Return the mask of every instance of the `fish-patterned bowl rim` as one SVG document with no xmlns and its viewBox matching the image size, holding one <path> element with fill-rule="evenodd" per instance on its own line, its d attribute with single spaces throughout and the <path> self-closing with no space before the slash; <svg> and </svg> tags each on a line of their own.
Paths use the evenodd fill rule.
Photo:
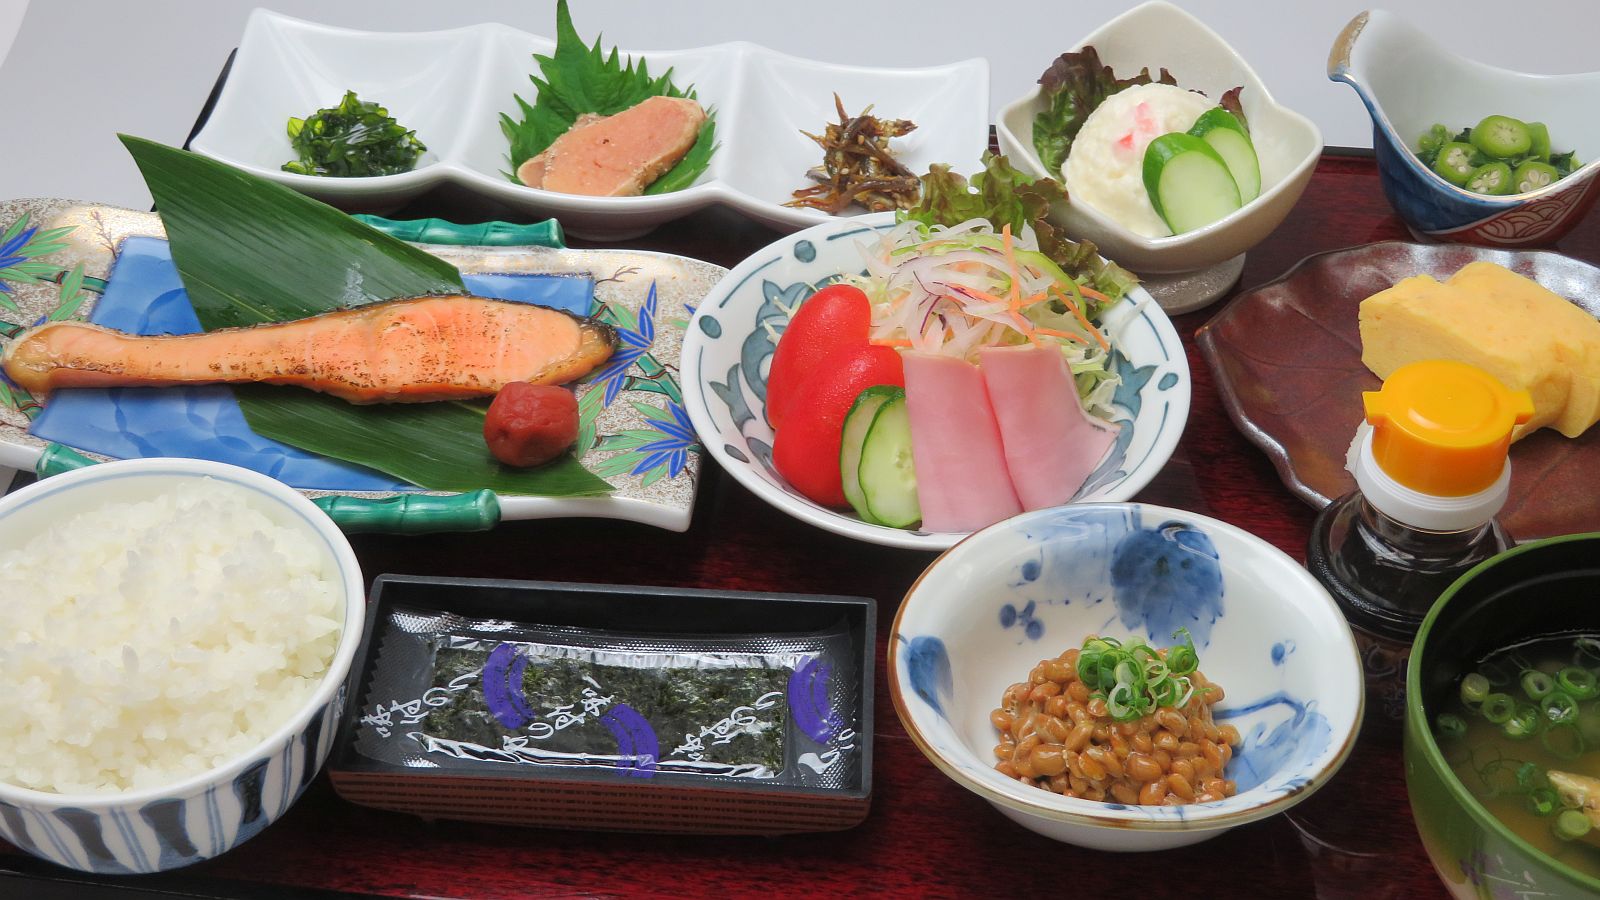
<svg viewBox="0 0 1600 900">
<path fill-rule="evenodd" d="M 1077 503 L 1023 514 L 979 530 L 937 557 L 907 590 L 891 625 L 886 662 L 890 700 L 906 733 L 927 759 L 952 780 L 993 804 L 1030 819 L 1103 829 L 1123 829 L 1142 832 L 1217 832 L 1274 815 L 1299 803 L 1330 781 L 1352 753 L 1365 711 L 1365 691 L 1358 646 L 1336 603 L 1308 571 L 1268 542 L 1236 526 L 1188 511 L 1137 503 Z M 1277 771 L 1252 788 L 1221 801 L 1183 806 L 1134 806 L 1069 798 L 1007 778 L 995 770 L 993 761 L 964 746 L 968 759 L 956 758 L 929 734 L 936 717 L 955 727 L 921 695 L 910 670 L 915 638 L 906 629 L 916 629 L 927 602 L 921 594 L 932 581 L 948 578 L 967 583 L 982 580 L 994 567 L 994 545 L 1016 535 L 1026 536 L 1030 527 L 1120 517 L 1136 524 L 1142 519 L 1196 529 L 1226 545 L 1217 552 L 1243 552 L 1247 560 L 1228 568 L 1249 574 L 1272 599 L 1252 607 L 1252 623 L 1269 620 L 1284 608 L 1295 607 L 1313 613 L 1318 637 L 1342 663 L 1340 670 L 1317 672 L 1326 691 L 1343 690 L 1353 694 L 1354 702 L 1336 721 L 1330 719 L 1330 740 L 1308 765 L 1285 778 Z M 1055 648 L 1026 645 L 1018 652 L 1016 681 L 1025 677 L 1029 666 Z M 1281 644 L 1262 648 L 1278 666 L 1285 651 Z M 1244 693 L 1240 685 L 1221 684 L 1234 702 Z M 1200 669 L 1207 670 L 1206 650 L 1200 648 Z"/>
<path fill-rule="evenodd" d="M 344 686 L 364 634 L 367 595 L 359 563 L 347 538 L 326 514 L 301 493 L 265 475 L 225 463 L 179 458 L 153 458 L 112 461 L 43 479 L 0 498 L 0 519 L 35 504 L 55 502 L 74 493 L 107 491 L 110 482 L 145 479 L 165 484 L 209 478 L 249 490 L 265 503 L 280 508 L 294 520 L 327 548 L 340 584 L 344 619 L 337 648 L 313 694 L 283 723 L 245 751 L 226 762 L 176 782 L 121 792 L 68 794 L 37 790 L 0 782 L 0 801 L 31 809 L 79 808 L 94 811 L 139 805 L 171 797 L 183 797 L 235 779 L 249 766 L 305 729 L 319 711 L 333 701 Z M 129 496 L 150 497 L 164 489 L 133 488 Z"/>
<path fill-rule="evenodd" d="M 799 519 L 833 533 L 886 546 L 927 550 L 944 550 L 968 535 L 964 532 L 924 532 L 870 524 L 851 514 L 818 505 L 788 487 L 769 465 L 772 431 L 764 419 L 765 365 L 776 342 L 761 340 L 756 333 L 788 318 L 785 304 L 795 304 L 842 274 L 863 269 L 854 237 L 894 227 L 894 213 L 882 213 L 846 221 L 825 223 L 777 240 L 737 265 L 705 297 L 686 331 L 681 358 L 684 404 L 704 449 L 735 479 L 766 502 Z M 1180 440 L 1189 412 L 1192 388 L 1186 353 L 1168 316 L 1143 288 L 1138 287 L 1102 317 L 1102 326 L 1130 356 L 1113 358 L 1131 393 L 1119 393 L 1115 405 L 1125 414 L 1123 434 L 1089 477 L 1086 500 L 1127 501 L 1144 488 L 1164 466 Z M 1129 457 L 1139 460 L 1132 467 L 1124 466 Z"/>
</svg>

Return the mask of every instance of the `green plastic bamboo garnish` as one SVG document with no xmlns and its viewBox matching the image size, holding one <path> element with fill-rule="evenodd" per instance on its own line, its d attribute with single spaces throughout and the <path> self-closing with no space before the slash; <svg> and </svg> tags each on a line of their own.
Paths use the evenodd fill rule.
<svg viewBox="0 0 1600 900">
<path fill-rule="evenodd" d="M 337 107 L 320 109 L 305 119 L 289 118 L 287 128 L 291 146 L 299 158 L 282 165 L 285 171 L 307 175 L 342 177 L 363 177 L 396 174 L 412 170 L 427 147 L 377 103 L 360 100 L 354 91 L 347 91 Z"/>
<path fill-rule="evenodd" d="M 513 173 L 522 163 L 544 151 L 584 114 L 615 115 L 653 96 L 696 98 L 693 88 L 682 91 L 671 82 L 671 69 L 656 79 L 650 76 L 645 59 L 629 59 L 624 66 L 615 47 L 608 56 L 602 52 L 599 39 L 589 48 L 576 32 L 565 0 L 557 6 L 557 42 L 553 57 L 535 55 L 542 77 L 529 75 L 537 93 L 533 104 L 514 94 L 523 116 L 519 122 L 502 113 L 501 128 L 510 143 L 508 158 L 511 171 L 503 174 L 514 183 L 521 184 Z M 685 189 L 706 170 L 715 148 L 715 111 L 707 108 L 707 117 L 692 148 L 678 163 L 645 189 L 644 194 L 658 194 Z"/>
<path fill-rule="evenodd" d="M 1198 668 L 1198 659 L 1192 638 L 1187 629 L 1180 628 L 1172 637 L 1183 641 L 1169 649 L 1164 657 L 1141 639 L 1133 638 L 1125 642 L 1110 638 L 1091 637 L 1085 641 L 1078 658 L 1078 677 L 1099 697 L 1105 700 L 1108 714 L 1118 722 L 1133 721 L 1161 707 L 1184 707 L 1196 692 L 1208 689 L 1195 687 L 1189 675 Z"/>
</svg>

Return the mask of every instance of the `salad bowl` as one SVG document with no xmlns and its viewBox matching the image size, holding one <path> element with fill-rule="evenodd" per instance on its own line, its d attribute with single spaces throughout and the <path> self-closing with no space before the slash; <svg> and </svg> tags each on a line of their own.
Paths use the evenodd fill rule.
<svg viewBox="0 0 1600 900">
<path fill-rule="evenodd" d="M 532 101 L 536 91 L 528 76 L 537 72 L 534 56 L 552 54 L 555 41 L 495 23 L 424 33 L 387 33 L 330 27 L 259 9 L 252 14 L 212 113 L 190 143 L 191 149 L 348 210 L 383 213 L 441 184 L 457 185 L 502 208 L 535 217 L 555 217 L 575 236 L 600 241 L 626 240 L 709 205 L 727 205 L 773 228 L 792 230 L 835 218 L 819 210 L 784 207 L 794 190 L 810 185 L 805 172 L 822 161 L 821 149 L 800 131 L 818 132 L 835 118 L 833 94 L 852 112 L 873 104 L 877 114 L 916 121 L 917 130 L 893 143 L 898 159 L 919 173 L 935 162 L 978 160 L 985 148 L 988 125 L 988 62 L 982 58 L 928 68 L 890 69 L 828 64 L 795 58 L 743 41 L 687 50 L 631 52 L 657 75 L 671 69 L 674 85 L 694 90 L 701 104 L 715 111 L 719 146 L 702 176 L 684 190 L 627 197 L 580 196 L 526 187 L 512 179 L 501 115 L 520 118 L 517 95 Z M 383 106 L 429 148 L 412 171 L 376 177 L 340 178 L 282 172 L 282 164 L 294 157 L 284 126 L 288 120 L 335 104 L 347 89 Z"/>
<path fill-rule="evenodd" d="M 1549 245 L 1580 223 L 1600 195 L 1600 127 L 1587 112 L 1600 97 L 1600 72 L 1559 76 L 1534 75 L 1502 69 L 1460 57 L 1440 45 L 1426 31 L 1385 10 L 1359 13 L 1338 36 L 1328 59 L 1328 78 L 1354 88 L 1373 121 L 1373 142 L 1381 183 L 1387 198 L 1411 232 L 1420 239 L 1510 248 Z M 1555 146 L 1590 162 L 1561 179 L 1531 192 L 1501 196 L 1485 196 L 1452 184 L 1423 164 L 1412 148 L 1435 123 L 1458 129 L 1493 114 L 1546 123 Z"/>
<path fill-rule="evenodd" d="M 1137 273 L 1164 309 L 1175 314 L 1203 307 L 1233 287 L 1243 269 L 1243 254 L 1271 233 L 1285 218 L 1307 186 L 1323 147 L 1321 132 L 1311 120 L 1279 104 L 1246 61 L 1210 28 L 1177 6 L 1158 0 L 1140 5 L 1097 29 L 1072 48 L 1094 47 L 1103 63 L 1125 78 L 1147 67 L 1152 73 L 1166 67 L 1183 88 L 1197 90 L 1214 99 L 1235 87 L 1244 87 L 1240 98 L 1261 169 L 1261 195 L 1236 211 L 1208 225 L 1177 235 L 1157 237 L 1140 236 L 1100 211 L 1069 201 L 1057 205 L 1051 215 L 1072 237 L 1092 240 L 1104 254 Z M 995 124 L 1000 148 L 1021 170 L 1034 177 L 1062 178 L 1062 172 L 1047 170 L 1032 142 L 1033 119 L 1048 105 L 1042 88 L 1037 86 L 1002 109 Z"/>
<path fill-rule="evenodd" d="M 863 247 L 896 225 L 893 214 L 885 213 L 846 222 L 829 222 L 778 240 L 735 267 L 700 303 L 685 336 L 681 359 L 685 407 L 704 448 L 736 480 L 768 503 L 803 521 L 844 536 L 888 546 L 927 550 L 948 548 L 967 534 L 908 530 L 869 523 L 851 513 L 823 507 L 799 494 L 776 472 L 772 460 L 773 431 L 765 408 L 767 372 L 779 333 L 797 306 L 818 289 L 865 270 Z M 1121 379 L 1113 404 L 1122 427 L 1116 441 L 1079 491 L 1078 500 L 1126 500 L 1143 488 L 1167 462 L 1182 433 L 1190 406 L 1191 383 L 1186 357 L 1170 320 L 1142 288 L 1137 288 L 1105 314 L 1101 323 L 1114 347 L 1110 367 Z"/>
<path fill-rule="evenodd" d="M 1284 553 L 1238 527 L 1183 511 L 1135 503 L 1090 503 L 1033 511 L 980 530 L 933 561 L 905 595 L 890 631 L 887 678 L 894 708 L 912 741 L 940 771 L 1017 823 L 1048 838 L 1098 850 L 1149 851 L 1193 844 L 1236 826 L 1285 811 L 1328 783 L 1352 750 L 1364 705 L 1360 662 L 1352 634 L 1331 598 L 1309 573 Z M 1189 630 L 1203 675 L 1226 692 L 1212 708 L 1216 723 L 1234 725 L 1242 738 L 1222 773 L 1238 790 L 1222 800 L 1178 806 L 1128 805 L 1071 798 L 1008 777 L 995 770 L 998 735 L 990 719 L 1008 685 L 1025 680 L 1034 666 L 1097 636 L 1170 647 L 1179 625 Z"/>
</svg>

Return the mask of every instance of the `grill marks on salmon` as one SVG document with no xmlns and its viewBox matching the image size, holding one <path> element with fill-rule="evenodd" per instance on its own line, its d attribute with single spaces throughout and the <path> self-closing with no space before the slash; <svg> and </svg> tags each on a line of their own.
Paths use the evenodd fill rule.
<svg viewBox="0 0 1600 900">
<path fill-rule="evenodd" d="M 695 99 L 656 96 L 611 116 L 584 114 L 541 154 L 526 160 L 517 170 L 517 178 L 528 186 L 561 193 L 595 196 L 633 196 L 641 193 L 682 159 L 694 145 L 707 115 Z"/>
<path fill-rule="evenodd" d="M 609 326 L 555 309 L 464 295 L 440 295 L 387 301 L 292 321 L 188 335 L 139 336 L 80 322 L 50 323 L 21 334 L 6 350 L 1 364 L 10 380 L 38 396 L 63 387 L 116 387 L 251 383 L 291 385 L 320 391 L 355 404 L 456 400 L 490 396 L 512 381 L 557 385 L 579 378 L 605 362 L 613 352 L 616 334 Z"/>
</svg>

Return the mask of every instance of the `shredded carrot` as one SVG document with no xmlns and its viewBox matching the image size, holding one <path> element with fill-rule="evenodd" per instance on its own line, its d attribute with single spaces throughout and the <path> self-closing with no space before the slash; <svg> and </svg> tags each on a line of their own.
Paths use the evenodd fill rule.
<svg viewBox="0 0 1600 900">
<path fill-rule="evenodd" d="M 1083 313 L 1077 304 L 1063 291 L 1057 286 L 1052 285 L 1051 289 L 1056 291 L 1058 296 L 1080 322 L 1093 336 L 1103 349 L 1109 350 L 1109 343 L 1098 329 L 1096 329 Z"/>
<path fill-rule="evenodd" d="M 1075 333 L 1045 328 L 1036 328 L 1038 334 L 1068 339 L 1087 344 L 1089 341 L 1082 336 Z"/>
<path fill-rule="evenodd" d="M 1079 292 L 1086 296 L 1102 302 L 1109 302 L 1111 298 L 1104 294 L 1086 286 L 1078 285 Z"/>
<path fill-rule="evenodd" d="M 908 347 L 912 346 L 912 342 L 908 339 L 902 338 L 881 338 L 877 339 L 872 339 L 868 342 L 873 345 L 892 347 Z"/>
</svg>

